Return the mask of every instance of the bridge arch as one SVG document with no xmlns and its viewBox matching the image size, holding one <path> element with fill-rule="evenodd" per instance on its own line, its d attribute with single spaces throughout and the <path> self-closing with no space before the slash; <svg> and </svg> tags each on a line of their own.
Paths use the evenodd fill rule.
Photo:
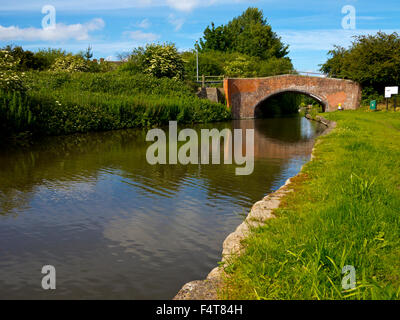
<svg viewBox="0 0 400 320">
<path fill-rule="evenodd" d="M 281 89 L 268 94 L 267 96 L 263 98 L 259 101 L 252 107 L 254 110 L 254 118 L 258 118 L 261 113 L 261 109 L 265 103 L 267 101 L 271 98 L 278 96 L 285 93 L 293 93 L 307 96 L 313 99 L 319 103 L 322 107 L 324 113 L 327 108 L 328 104 L 328 103 L 324 98 L 309 92 L 302 90 L 292 88 L 290 89 Z"/>
<path fill-rule="evenodd" d="M 304 94 L 312 97 L 318 101 L 322 102 L 326 112 L 337 110 L 339 103 L 345 109 L 355 109 L 359 107 L 361 99 L 361 87 L 358 83 L 348 80 L 337 79 L 295 75 L 283 75 L 263 78 L 224 79 L 224 89 L 228 107 L 231 107 L 234 119 L 254 118 L 256 109 L 262 101 L 265 101 L 275 95 L 285 92 L 295 92 Z"/>
</svg>

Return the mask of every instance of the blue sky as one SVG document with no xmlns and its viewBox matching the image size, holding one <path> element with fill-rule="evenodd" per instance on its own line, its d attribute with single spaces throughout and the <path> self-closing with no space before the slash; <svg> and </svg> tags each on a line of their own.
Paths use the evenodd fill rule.
<svg viewBox="0 0 400 320">
<path fill-rule="evenodd" d="M 0 0 L 0 47 L 7 44 L 22 45 L 25 49 L 35 50 L 48 47 L 57 48 L 61 47 L 69 51 L 77 52 L 91 45 L 96 58 L 102 57 L 114 60 L 117 53 L 130 51 L 134 47 L 144 45 L 149 42 L 174 42 L 180 50 L 187 50 L 194 47 L 195 40 L 201 37 L 205 27 L 213 21 L 216 25 L 225 24 L 234 17 L 240 15 L 249 5 L 263 10 L 265 16 L 275 32 L 290 46 L 290 56 L 296 69 L 300 71 L 318 71 L 318 65 L 326 60 L 327 52 L 335 43 L 347 47 L 354 35 L 375 33 L 380 30 L 387 32 L 400 31 L 400 7 L 399 0 L 252 0 L 104 0 L 46 0 L 42 1 L 30 0 Z M 42 30 L 43 13 L 41 8 L 46 5 L 52 5 L 56 10 L 56 28 L 51 30 Z M 342 12 L 342 8 L 347 5 L 353 6 L 356 11 L 356 28 L 351 30 L 342 28 L 342 19 L 346 16 Z"/>
</svg>

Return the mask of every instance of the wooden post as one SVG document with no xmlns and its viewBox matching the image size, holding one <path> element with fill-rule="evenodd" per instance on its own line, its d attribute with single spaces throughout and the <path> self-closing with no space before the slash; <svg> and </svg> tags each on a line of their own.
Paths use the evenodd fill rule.
<svg viewBox="0 0 400 320">
<path fill-rule="evenodd" d="M 386 98 L 386 111 L 388 111 L 388 98 Z"/>
<path fill-rule="evenodd" d="M 203 73 L 202 78 L 202 88 L 205 88 L 205 76 Z"/>
</svg>

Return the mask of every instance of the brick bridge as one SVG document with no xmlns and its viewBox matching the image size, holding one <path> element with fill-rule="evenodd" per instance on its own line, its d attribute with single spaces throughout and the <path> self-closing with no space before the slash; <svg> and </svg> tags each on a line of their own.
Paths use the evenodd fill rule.
<svg viewBox="0 0 400 320">
<path fill-rule="evenodd" d="M 359 84 L 349 80 L 296 75 L 284 75 L 264 78 L 232 79 L 224 79 L 224 91 L 228 106 L 232 109 L 234 119 L 255 118 L 257 113 L 257 109 L 267 99 L 275 95 L 286 92 L 295 92 L 307 95 L 318 101 L 323 107 L 324 111 L 333 111 L 338 109 L 340 103 L 343 109 L 355 109 L 359 107 L 361 98 L 361 88 Z"/>
</svg>

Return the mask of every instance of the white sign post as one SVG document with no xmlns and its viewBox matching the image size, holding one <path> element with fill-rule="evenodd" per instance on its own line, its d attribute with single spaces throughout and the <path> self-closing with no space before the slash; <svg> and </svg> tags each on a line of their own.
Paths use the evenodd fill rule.
<svg viewBox="0 0 400 320">
<path fill-rule="evenodd" d="M 385 87 L 385 98 L 391 98 L 392 95 L 397 95 L 398 93 L 398 86 L 395 86 L 391 87 Z"/>
<path fill-rule="evenodd" d="M 385 87 L 385 91 L 386 105 L 386 110 L 388 110 L 388 98 L 389 100 L 392 96 L 393 95 L 398 95 L 398 86 L 394 86 L 390 87 Z M 394 99 L 394 110 L 396 110 L 396 99 Z"/>
</svg>

